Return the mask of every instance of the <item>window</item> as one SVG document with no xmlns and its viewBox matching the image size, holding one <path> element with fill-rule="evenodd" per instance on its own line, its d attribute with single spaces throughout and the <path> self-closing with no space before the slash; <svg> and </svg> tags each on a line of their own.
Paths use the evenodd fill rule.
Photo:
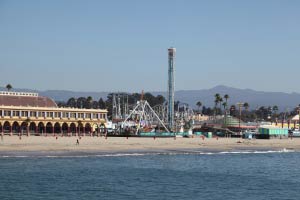
<svg viewBox="0 0 300 200">
<path fill-rule="evenodd" d="M 28 115 L 28 111 L 21 111 L 21 116 L 23 117 L 27 117 Z"/>
<path fill-rule="evenodd" d="M 91 117 L 91 113 L 86 113 L 86 116 L 85 117 L 90 119 Z"/>
<path fill-rule="evenodd" d="M 20 111 L 13 111 L 13 112 L 12 116 L 16 117 L 14 116 L 19 116 L 20 115 Z"/>
<path fill-rule="evenodd" d="M 37 116 L 37 112 L 35 111 L 31 111 L 30 116 L 32 117 L 36 117 Z"/>
<path fill-rule="evenodd" d="M 67 117 L 67 112 L 62 112 L 62 118 L 67 118 L 68 116 Z"/>
<path fill-rule="evenodd" d="M 72 112 L 70 114 L 70 118 L 76 118 L 76 113 Z"/>
<path fill-rule="evenodd" d="M 55 112 L 54 115 L 55 118 L 59 118 L 60 116 L 60 112 Z"/>
<path fill-rule="evenodd" d="M 9 110 L 4 110 L 4 116 L 11 116 L 11 111 Z"/>
</svg>

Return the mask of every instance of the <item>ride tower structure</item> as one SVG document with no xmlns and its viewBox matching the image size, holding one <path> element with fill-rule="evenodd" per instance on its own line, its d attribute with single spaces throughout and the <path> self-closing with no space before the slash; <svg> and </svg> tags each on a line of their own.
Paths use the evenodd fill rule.
<svg viewBox="0 0 300 200">
<path fill-rule="evenodd" d="M 168 116 L 168 121 L 169 129 L 173 131 L 174 131 L 174 125 L 175 127 L 174 120 L 174 96 L 175 80 L 174 76 L 175 66 L 175 58 L 176 48 L 171 47 L 171 48 L 168 49 L 168 113 L 167 118 Z"/>
</svg>

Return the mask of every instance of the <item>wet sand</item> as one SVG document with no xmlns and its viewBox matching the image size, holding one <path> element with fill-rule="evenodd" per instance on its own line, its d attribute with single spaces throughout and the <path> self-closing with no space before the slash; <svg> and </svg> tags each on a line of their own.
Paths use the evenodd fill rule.
<svg viewBox="0 0 300 200">
<path fill-rule="evenodd" d="M 4 136 L 0 143 L 0 154 L 2 155 L 12 153 L 48 153 L 52 154 L 73 153 L 109 153 L 128 152 L 132 153 L 137 152 L 162 152 L 171 151 L 179 152 L 208 151 L 217 151 L 219 152 L 224 151 L 247 150 L 280 150 L 284 149 L 300 151 L 300 138 L 286 139 L 279 139 L 261 140 L 255 139 L 251 140 L 234 138 L 213 138 L 209 139 L 195 138 L 169 138 L 155 138 L 151 137 L 149 138 L 129 137 L 128 139 L 125 137 L 101 137 L 83 137 L 79 140 L 78 137 L 56 137 L 50 136 L 46 137 L 40 136 L 32 136 L 28 137 L 24 136 L 21 139 L 16 136 Z M 76 144 L 77 138 L 79 141 L 79 145 Z"/>
</svg>

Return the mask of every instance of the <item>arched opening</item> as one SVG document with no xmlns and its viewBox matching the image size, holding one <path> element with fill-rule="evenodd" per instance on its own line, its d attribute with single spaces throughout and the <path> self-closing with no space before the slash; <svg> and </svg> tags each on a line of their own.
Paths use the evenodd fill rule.
<svg viewBox="0 0 300 200">
<path fill-rule="evenodd" d="M 83 136 L 84 134 L 84 127 L 82 123 L 80 121 L 78 124 L 78 134 L 79 136 Z"/>
<path fill-rule="evenodd" d="M 29 125 L 29 131 L 30 133 L 34 133 L 37 134 L 37 128 L 35 122 L 31 122 Z"/>
<path fill-rule="evenodd" d="M 92 133 L 92 128 L 90 124 L 91 123 L 86 123 L 85 128 L 85 133 L 89 134 Z"/>
<path fill-rule="evenodd" d="M 67 135 L 69 131 L 68 128 L 68 124 L 67 123 L 63 123 L 62 126 L 62 133 L 65 135 Z"/>
<path fill-rule="evenodd" d="M 43 123 L 44 122 L 40 122 L 38 123 L 37 134 L 40 134 L 40 132 L 43 136 L 43 133 L 46 133 L 45 127 Z"/>
<path fill-rule="evenodd" d="M 53 132 L 53 128 L 52 123 L 48 122 L 46 125 L 46 133 L 51 133 L 52 135 Z"/>
<path fill-rule="evenodd" d="M 54 133 L 59 134 L 61 133 L 61 127 L 59 123 L 57 121 L 54 125 Z"/>
<path fill-rule="evenodd" d="M 26 122 L 22 122 L 21 126 L 20 127 L 20 131 L 21 135 L 27 135 L 27 127 L 28 123 Z"/>
<path fill-rule="evenodd" d="M 19 123 L 15 121 L 12 126 L 12 134 L 17 134 L 17 136 L 20 132 L 20 127 Z"/>
<path fill-rule="evenodd" d="M 70 132 L 72 133 L 76 133 L 76 127 L 75 123 L 71 123 L 70 126 Z"/>
<path fill-rule="evenodd" d="M 11 126 L 9 122 L 7 120 L 5 123 L 4 121 L 3 128 L 3 133 L 6 134 L 10 134 L 11 132 Z"/>
</svg>

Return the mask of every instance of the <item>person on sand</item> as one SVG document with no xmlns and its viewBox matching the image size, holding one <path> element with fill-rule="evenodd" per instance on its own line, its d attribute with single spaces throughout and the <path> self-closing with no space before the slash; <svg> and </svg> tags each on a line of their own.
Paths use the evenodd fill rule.
<svg viewBox="0 0 300 200">
<path fill-rule="evenodd" d="M 79 140 L 77 138 L 76 145 L 79 145 Z"/>
</svg>

